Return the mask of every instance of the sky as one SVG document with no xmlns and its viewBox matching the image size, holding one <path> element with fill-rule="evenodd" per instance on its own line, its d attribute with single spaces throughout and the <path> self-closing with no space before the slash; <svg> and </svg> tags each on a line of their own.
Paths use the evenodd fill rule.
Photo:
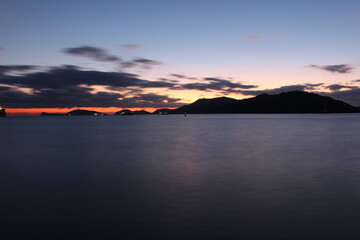
<svg viewBox="0 0 360 240">
<path fill-rule="evenodd" d="M 0 105 L 5 105 L 12 115 L 37 114 L 43 111 L 54 112 L 65 112 L 77 108 L 101 110 L 110 113 L 124 108 L 152 110 L 159 108 L 175 108 L 202 98 L 210 98 L 224 96 L 240 99 L 252 97 L 264 93 L 273 94 L 296 90 L 314 92 L 345 101 L 355 106 L 360 106 L 360 0 L 333 1 L 313 0 L 292 1 L 268 0 L 180 0 L 134 0 L 130 1 L 116 0 L 89 1 L 1 0 L 0 8 Z"/>
</svg>

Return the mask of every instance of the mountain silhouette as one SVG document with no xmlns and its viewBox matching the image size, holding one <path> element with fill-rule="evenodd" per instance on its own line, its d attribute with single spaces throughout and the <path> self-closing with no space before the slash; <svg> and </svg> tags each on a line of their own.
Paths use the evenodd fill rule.
<svg viewBox="0 0 360 240">
<path fill-rule="evenodd" d="M 76 110 L 74 110 L 67 113 L 65 115 L 75 116 L 78 115 L 106 115 L 106 114 L 99 112 L 86 110 L 78 109 Z"/>
<path fill-rule="evenodd" d="M 200 99 L 191 104 L 183 106 L 169 112 L 170 113 L 217 113 L 221 113 L 223 112 L 225 107 L 237 101 L 238 100 L 230 98 L 224 97 L 219 97 L 221 98 L 204 99 Z"/>
<path fill-rule="evenodd" d="M 151 114 L 151 113 L 144 110 L 140 110 L 138 111 L 134 111 L 134 115 L 138 115 Z"/>
<path fill-rule="evenodd" d="M 121 110 L 113 114 L 116 115 L 134 115 L 134 112 L 128 109 L 123 109 L 125 110 Z"/>
<path fill-rule="evenodd" d="M 329 97 L 307 92 L 297 91 L 292 91 L 278 94 L 276 95 L 262 94 L 252 98 L 240 100 L 224 97 L 209 99 L 200 99 L 191 104 L 180 107 L 174 110 L 169 111 L 169 113 L 214 113 L 346 113 L 359 112 L 359 109 L 347 103 Z"/>
<path fill-rule="evenodd" d="M 124 110 L 119 111 L 113 114 L 116 115 L 141 115 L 150 114 L 150 113 L 144 110 L 134 111 L 132 111 L 128 109 L 124 109 Z"/>
<path fill-rule="evenodd" d="M 162 109 L 157 109 L 157 110 L 152 113 L 154 114 L 165 115 L 172 111 L 173 110 L 164 108 Z"/>
</svg>

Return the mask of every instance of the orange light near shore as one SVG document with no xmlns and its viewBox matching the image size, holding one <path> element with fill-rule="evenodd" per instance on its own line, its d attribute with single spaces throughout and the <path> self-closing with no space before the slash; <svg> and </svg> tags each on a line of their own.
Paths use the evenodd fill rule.
<svg viewBox="0 0 360 240">
<path fill-rule="evenodd" d="M 105 108 L 93 107 L 75 107 L 73 108 L 7 108 L 6 111 L 8 116 L 38 116 L 43 112 L 60 114 L 64 114 L 73 110 L 80 109 L 86 110 L 95 111 L 112 115 L 116 112 L 124 109 L 128 109 L 132 111 L 138 111 L 143 110 L 147 111 L 151 113 L 158 109 L 156 108 L 125 108 L 109 107 Z"/>
</svg>

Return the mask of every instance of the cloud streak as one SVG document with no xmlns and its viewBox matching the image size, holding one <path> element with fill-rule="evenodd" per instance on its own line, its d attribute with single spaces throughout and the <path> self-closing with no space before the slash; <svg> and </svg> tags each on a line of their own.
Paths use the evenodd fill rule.
<svg viewBox="0 0 360 240">
<path fill-rule="evenodd" d="M 269 89 L 261 90 L 236 90 L 232 92 L 240 93 L 244 95 L 250 95 L 254 96 L 262 94 L 270 94 L 270 95 L 274 94 L 278 94 L 283 92 L 298 91 L 307 91 L 314 90 L 315 88 L 323 85 L 323 83 L 316 84 L 312 84 L 308 83 L 306 84 L 290 85 L 286 86 L 282 86 L 278 88 Z"/>
<path fill-rule="evenodd" d="M 310 65 L 309 67 L 313 68 L 320 69 L 330 72 L 334 73 L 338 73 L 342 74 L 349 73 L 353 70 L 353 67 L 347 64 L 341 64 L 337 65 L 327 65 L 323 66 L 315 65 Z"/>
<path fill-rule="evenodd" d="M 172 78 L 173 77 L 180 79 L 186 79 L 193 80 L 197 80 L 197 78 L 193 77 L 189 77 L 185 75 L 181 74 L 178 74 L 173 73 L 169 74 Z"/>
<path fill-rule="evenodd" d="M 3 75 L 10 75 L 16 73 L 20 73 L 28 71 L 37 69 L 39 67 L 32 65 L 0 65 L 0 76 Z"/>
<path fill-rule="evenodd" d="M 354 89 L 358 88 L 356 86 L 352 86 L 338 84 L 334 84 L 324 87 L 332 91 L 337 91 L 343 89 Z"/>
<path fill-rule="evenodd" d="M 106 62 L 116 62 L 122 60 L 118 57 L 108 53 L 107 50 L 101 48 L 89 46 L 83 46 L 79 47 L 67 48 L 63 50 L 64 53 L 69 55 L 85 57 L 90 58 L 97 61 Z"/>
<path fill-rule="evenodd" d="M 245 40 L 250 41 L 258 41 L 262 39 L 262 37 L 257 35 L 252 35 L 244 37 Z"/>
<path fill-rule="evenodd" d="M 142 58 L 137 58 L 132 60 L 124 62 L 121 64 L 122 68 L 126 69 L 131 68 L 137 68 L 137 67 L 145 69 L 150 69 L 154 66 L 158 65 L 162 65 L 162 63 L 158 61 Z"/>
<path fill-rule="evenodd" d="M 140 48 L 143 46 L 136 44 L 124 44 L 126 45 L 121 45 L 120 47 L 130 50 L 135 50 Z"/>
<path fill-rule="evenodd" d="M 103 72 L 92 70 L 81 70 L 75 66 L 63 66 L 59 67 L 55 67 L 47 71 L 38 72 L 27 74 L 20 76 L 7 76 L 0 78 L 0 84 L 6 84 L 19 87 L 23 87 L 35 89 L 42 89 L 59 88 L 71 86 L 77 86 L 82 85 L 93 86 L 93 85 L 117 87 L 122 88 L 129 87 L 154 88 L 160 88 L 173 87 L 174 83 L 163 81 L 151 81 L 138 78 L 137 75 L 121 72 Z"/>
<path fill-rule="evenodd" d="M 206 90 L 220 90 L 225 91 L 235 89 L 249 89 L 258 87 L 255 85 L 246 85 L 238 83 L 235 83 L 228 80 L 216 78 L 205 78 L 204 77 L 203 82 L 199 82 L 184 84 L 177 87 L 176 88 L 186 89 L 197 90 L 205 91 Z"/>
</svg>

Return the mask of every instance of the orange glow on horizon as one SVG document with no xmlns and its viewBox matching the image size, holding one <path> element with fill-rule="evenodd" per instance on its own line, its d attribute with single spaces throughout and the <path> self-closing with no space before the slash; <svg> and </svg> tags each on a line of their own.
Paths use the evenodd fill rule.
<svg viewBox="0 0 360 240">
<path fill-rule="evenodd" d="M 80 109 L 94 111 L 100 112 L 112 115 L 116 112 L 124 109 L 128 109 L 132 111 L 138 111 L 143 110 L 147 111 L 151 113 L 158 109 L 158 108 L 129 108 L 107 107 L 103 108 L 99 107 L 74 107 L 72 108 L 8 108 L 7 107 L 6 112 L 8 116 L 38 116 L 43 112 L 51 113 L 64 114 L 73 110 Z"/>
</svg>

